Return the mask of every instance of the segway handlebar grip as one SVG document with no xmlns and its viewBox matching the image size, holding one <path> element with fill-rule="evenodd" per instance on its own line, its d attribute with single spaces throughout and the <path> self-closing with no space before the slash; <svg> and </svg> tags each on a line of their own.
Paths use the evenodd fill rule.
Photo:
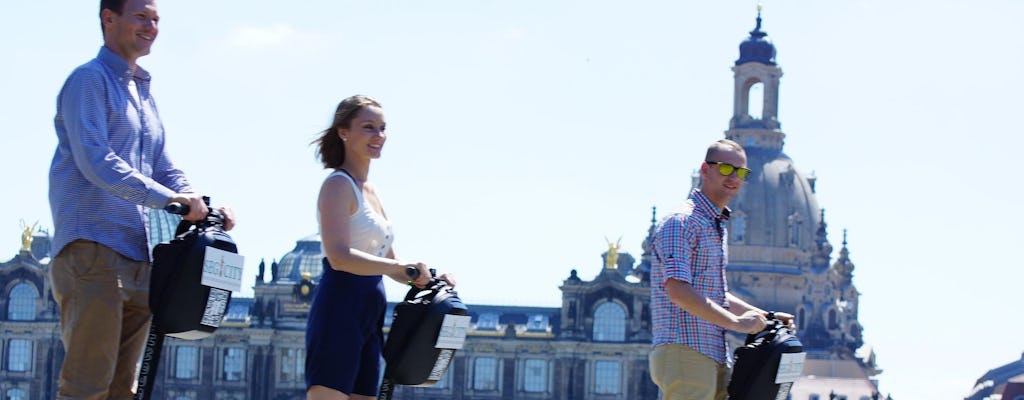
<svg viewBox="0 0 1024 400">
<path fill-rule="evenodd" d="M 405 269 L 405 274 L 409 279 L 414 281 L 418 278 L 420 274 L 418 269 L 415 267 L 411 266 L 407 266 Z"/>
<path fill-rule="evenodd" d="M 176 202 L 168 203 L 164 208 L 164 210 L 169 213 L 180 215 L 187 215 L 190 211 L 190 206 Z"/>
</svg>

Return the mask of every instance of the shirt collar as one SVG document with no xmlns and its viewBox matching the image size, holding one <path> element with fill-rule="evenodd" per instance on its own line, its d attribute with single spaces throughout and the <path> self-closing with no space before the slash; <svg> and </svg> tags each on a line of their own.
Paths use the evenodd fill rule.
<svg viewBox="0 0 1024 400">
<path fill-rule="evenodd" d="M 720 209 L 712 203 L 710 199 L 705 196 L 699 189 L 695 189 L 690 193 L 690 198 L 693 199 L 695 205 L 695 209 L 702 213 L 709 219 L 719 220 L 723 221 L 728 219 L 732 211 L 727 207 L 724 209 Z"/>
<path fill-rule="evenodd" d="M 112 71 L 114 75 L 122 79 L 128 79 L 132 78 L 132 72 L 127 62 L 104 45 L 101 48 L 96 58 L 103 64 Z M 140 66 L 136 65 L 134 77 L 148 82 L 151 78 L 150 74 Z"/>
</svg>

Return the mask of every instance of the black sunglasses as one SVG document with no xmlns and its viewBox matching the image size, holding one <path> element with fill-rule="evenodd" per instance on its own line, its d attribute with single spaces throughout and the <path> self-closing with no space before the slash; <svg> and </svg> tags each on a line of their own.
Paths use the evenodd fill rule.
<svg viewBox="0 0 1024 400">
<path fill-rule="evenodd" d="M 723 176 L 730 176 L 735 171 L 737 177 L 741 180 L 746 180 L 752 171 L 748 168 L 738 167 L 728 163 L 720 162 L 709 161 L 705 161 L 708 165 L 713 164 L 718 166 L 718 172 Z"/>
</svg>

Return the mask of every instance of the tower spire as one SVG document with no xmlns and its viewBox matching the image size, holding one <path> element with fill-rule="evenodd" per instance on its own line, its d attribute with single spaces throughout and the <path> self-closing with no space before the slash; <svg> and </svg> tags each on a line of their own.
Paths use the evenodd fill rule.
<svg viewBox="0 0 1024 400">
<path fill-rule="evenodd" d="M 761 17 L 762 12 L 763 4 L 762 2 L 758 2 L 757 7 L 757 12 L 756 25 L 755 29 L 751 33 L 752 36 L 754 36 L 754 32 L 758 32 L 761 33 L 762 38 L 765 34 L 762 32 L 760 32 L 762 21 L 762 15 Z"/>
</svg>

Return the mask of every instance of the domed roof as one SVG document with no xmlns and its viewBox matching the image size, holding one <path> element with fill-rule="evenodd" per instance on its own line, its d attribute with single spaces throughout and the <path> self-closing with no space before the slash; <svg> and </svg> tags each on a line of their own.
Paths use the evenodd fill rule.
<svg viewBox="0 0 1024 400">
<path fill-rule="evenodd" d="M 302 273 L 308 272 L 313 277 L 318 277 L 322 272 L 322 261 L 323 256 L 321 239 L 319 234 L 313 234 L 297 241 L 294 249 L 284 255 L 278 263 L 278 275 L 280 280 L 297 281 L 301 279 Z"/>
<path fill-rule="evenodd" d="M 817 202 L 814 186 L 814 179 L 796 169 L 791 159 L 784 153 L 753 147 L 747 149 L 748 165 L 753 171 L 736 198 L 731 201 L 732 216 L 730 220 L 730 266 L 760 267 L 785 272 L 810 265 L 821 234 L 818 229 L 822 227 L 822 211 Z"/>
<path fill-rule="evenodd" d="M 750 32 L 750 37 L 740 44 L 740 57 L 734 64 L 739 65 L 750 62 L 757 62 L 769 65 L 776 65 L 775 58 L 776 50 L 769 37 L 767 37 L 767 33 L 761 31 L 761 14 L 759 8 L 755 30 Z"/>
</svg>

